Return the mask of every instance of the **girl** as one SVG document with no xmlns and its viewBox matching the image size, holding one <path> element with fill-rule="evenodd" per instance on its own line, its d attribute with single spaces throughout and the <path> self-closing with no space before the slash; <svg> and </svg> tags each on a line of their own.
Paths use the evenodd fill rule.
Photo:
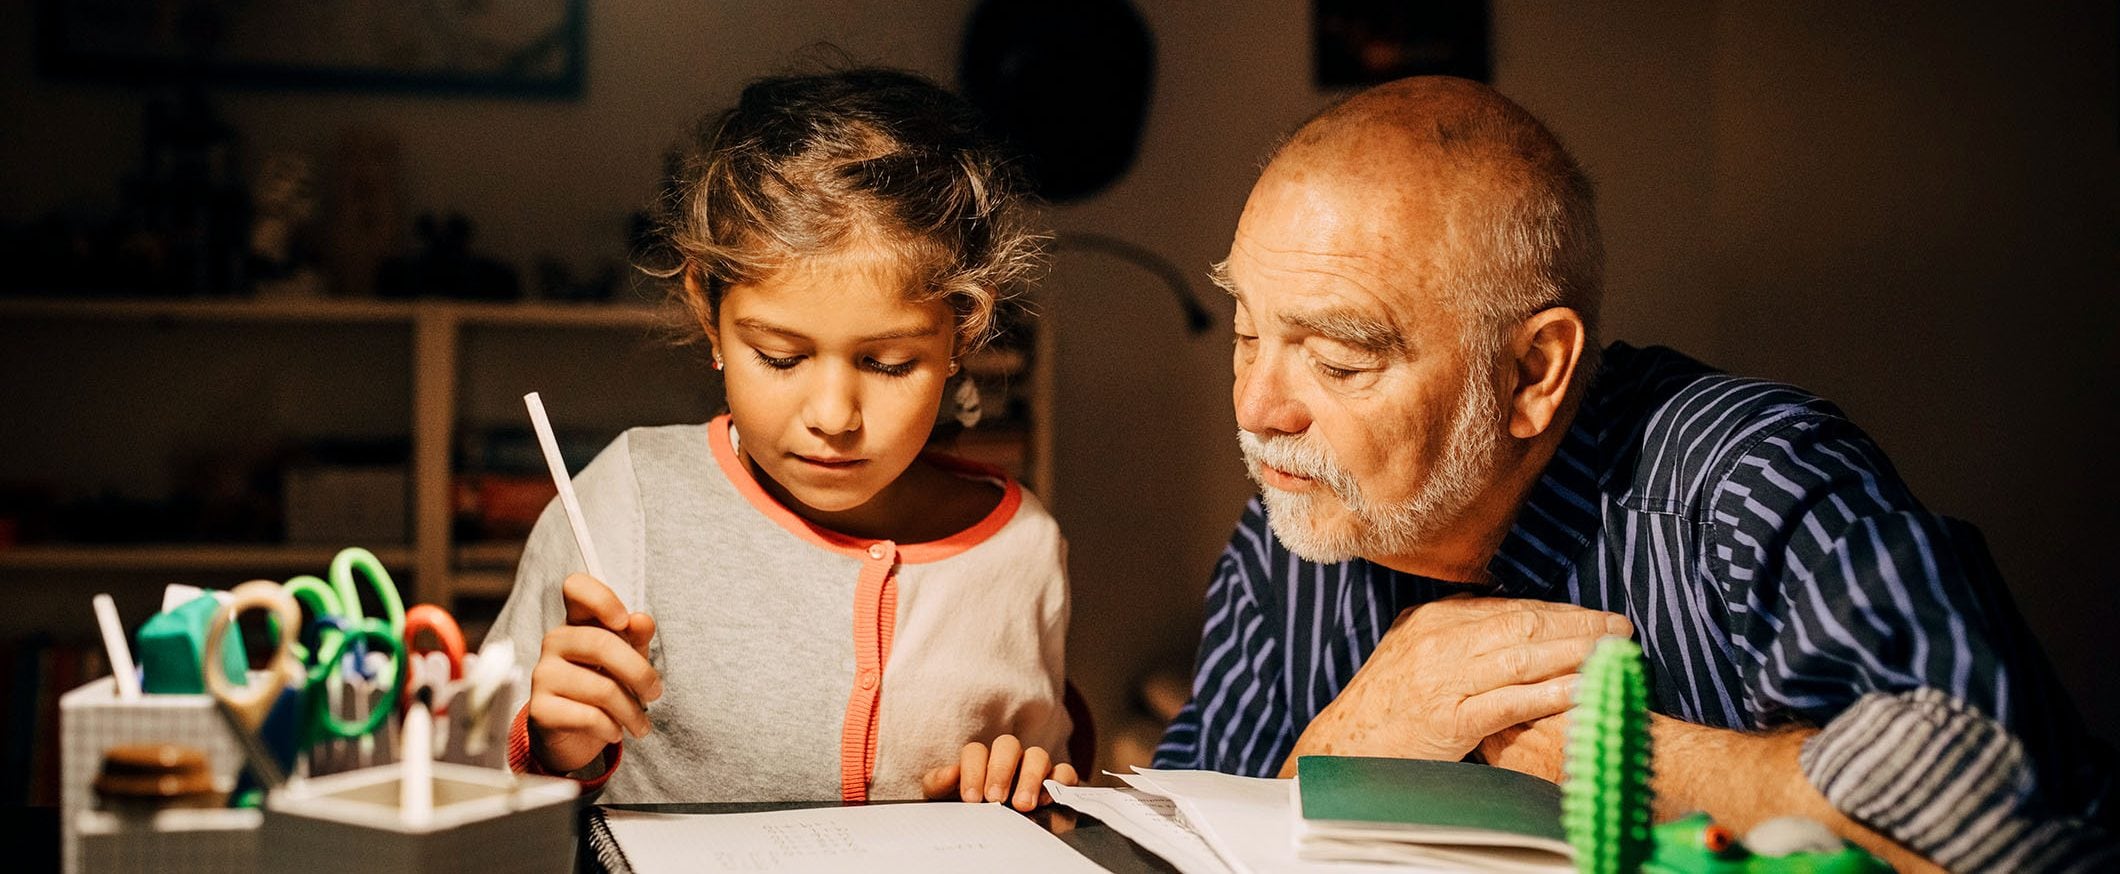
<svg viewBox="0 0 2120 874">
<path fill-rule="evenodd" d="M 998 470 L 923 452 L 949 380 L 996 329 L 996 308 L 1037 260 L 1039 237 L 1025 230 L 1023 185 L 978 134 L 968 105 L 925 80 L 893 71 L 861 70 L 755 81 L 734 108 L 705 122 L 666 199 L 671 278 L 724 372 L 729 412 L 706 424 L 629 430 L 576 479 L 591 536 L 610 580 L 586 577 L 563 512 L 550 505 L 529 537 L 513 593 L 494 629 L 538 660 L 511 732 L 511 760 L 520 771 L 574 775 L 613 802 L 940 798 L 1036 805 L 1046 776 L 1073 784 L 1074 769 L 1056 761 L 1071 730 L 1063 696 L 1063 648 L 1068 612 L 1062 537 L 1038 501 Z"/>
</svg>

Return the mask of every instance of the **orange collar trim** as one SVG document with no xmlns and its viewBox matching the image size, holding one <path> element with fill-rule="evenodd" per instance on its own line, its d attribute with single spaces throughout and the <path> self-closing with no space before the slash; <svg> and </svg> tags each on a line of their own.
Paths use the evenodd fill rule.
<svg viewBox="0 0 2120 874">
<path fill-rule="evenodd" d="M 709 440 L 712 454 L 724 475 L 753 507 L 775 523 L 814 545 L 855 558 L 867 558 L 869 546 L 884 541 L 857 537 L 818 525 L 793 512 L 766 492 L 739 457 L 730 438 L 730 417 L 725 413 L 709 422 Z M 1022 504 L 1021 484 L 996 467 L 929 451 L 920 459 L 959 476 L 996 480 L 1004 486 L 1004 495 L 997 505 L 977 523 L 941 539 L 895 546 L 903 563 L 913 564 L 937 561 L 955 556 L 989 539 L 1012 519 Z"/>
</svg>

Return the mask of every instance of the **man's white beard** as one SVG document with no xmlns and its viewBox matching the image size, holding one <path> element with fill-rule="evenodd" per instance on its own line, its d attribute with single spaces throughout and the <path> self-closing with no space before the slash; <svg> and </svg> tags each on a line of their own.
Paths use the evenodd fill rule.
<svg viewBox="0 0 2120 874">
<path fill-rule="evenodd" d="M 1464 387 L 1445 442 L 1416 493 L 1405 501 L 1375 505 L 1366 498 L 1355 478 L 1328 455 L 1321 444 L 1298 437 L 1261 438 L 1240 428 L 1238 438 L 1245 457 L 1247 473 L 1260 488 L 1274 535 L 1293 553 L 1315 563 L 1336 563 L 1354 557 L 1380 557 L 1406 554 L 1432 542 L 1443 528 L 1458 521 L 1491 479 L 1502 440 L 1498 400 L 1489 386 L 1475 382 Z M 1288 492 L 1266 485 L 1259 472 L 1260 463 L 1315 480 L 1347 507 L 1353 523 L 1323 531 L 1315 513 L 1320 494 Z"/>
</svg>

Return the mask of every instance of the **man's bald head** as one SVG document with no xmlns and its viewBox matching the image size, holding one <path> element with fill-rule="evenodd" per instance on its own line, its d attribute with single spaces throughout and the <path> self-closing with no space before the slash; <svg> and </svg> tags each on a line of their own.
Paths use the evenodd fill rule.
<svg viewBox="0 0 2120 874">
<path fill-rule="evenodd" d="M 1330 107 L 1299 128 L 1272 156 L 1258 186 L 1332 182 L 1343 190 L 1363 191 L 1369 207 L 1387 211 L 1382 218 L 1399 226 L 1391 237 L 1427 242 L 1436 247 L 1429 262 L 1447 271 L 1432 284 L 1483 335 L 1552 305 L 1574 308 L 1594 331 L 1601 299 L 1603 254 L 1590 181 L 1554 135 L 1524 109 L 1483 84 L 1450 77 L 1414 77 L 1368 89 Z"/>
</svg>

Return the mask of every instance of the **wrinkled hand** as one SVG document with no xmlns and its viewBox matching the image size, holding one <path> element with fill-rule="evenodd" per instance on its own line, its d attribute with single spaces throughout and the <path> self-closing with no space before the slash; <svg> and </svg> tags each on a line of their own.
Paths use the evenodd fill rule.
<svg viewBox="0 0 2120 874">
<path fill-rule="evenodd" d="M 1460 760 L 1484 740 L 1513 726 L 1561 713 L 1570 706 L 1578 668 L 1602 636 L 1632 634 L 1632 625 L 1622 616 L 1573 605 L 1494 597 L 1468 597 L 1438 600 L 1401 613 L 1345 689 L 1306 730 L 1296 754 L 1376 755 L 1441 760 Z"/>
<path fill-rule="evenodd" d="M 1562 713 L 1510 726 L 1482 740 L 1477 746 L 1482 758 L 1487 764 L 1516 771 L 1557 783 L 1563 781 L 1568 714 Z"/>
<path fill-rule="evenodd" d="M 968 743 L 961 749 L 959 762 L 930 770 L 922 779 L 923 795 L 930 800 L 942 800 L 953 797 L 967 803 L 1008 801 L 1016 810 L 1027 813 L 1052 801 L 1042 786 L 1047 776 L 1064 785 L 1077 785 L 1078 778 L 1074 768 L 1068 763 L 1052 764 L 1049 753 L 1041 747 L 1024 748 L 1015 736 L 1005 734 L 995 739 L 991 748 L 979 742 Z"/>
<path fill-rule="evenodd" d="M 543 639 L 540 656 L 532 671 L 527 720 L 532 752 L 547 771 L 564 775 L 592 762 L 606 746 L 620 742 L 627 732 L 639 738 L 652 730 L 645 703 L 659 698 L 664 689 L 659 674 L 648 662 L 648 646 L 656 630 L 653 618 L 643 613 L 629 613 L 607 585 L 585 574 L 573 574 L 562 583 L 567 623 L 549 631 Z"/>
</svg>

